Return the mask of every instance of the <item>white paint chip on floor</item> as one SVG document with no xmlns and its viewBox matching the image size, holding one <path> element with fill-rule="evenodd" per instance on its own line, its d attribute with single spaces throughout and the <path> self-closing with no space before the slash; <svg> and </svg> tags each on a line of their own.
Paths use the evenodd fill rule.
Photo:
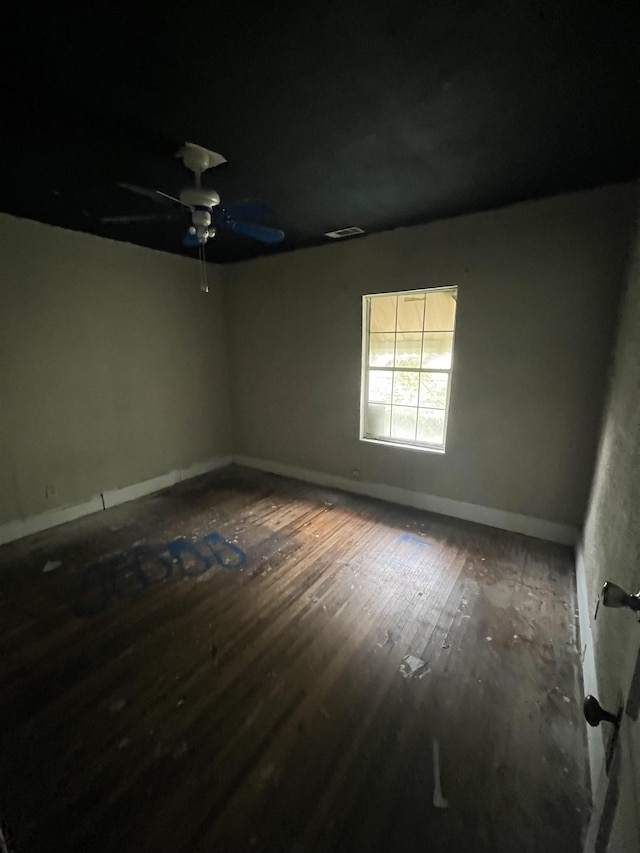
<svg viewBox="0 0 640 853">
<path fill-rule="evenodd" d="M 403 659 L 401 664 L 399 670 L 405 678 L 422 678 L 427 674 L 428 670 L 427 663 L 423 660 L 413 655 L 406 655 Z"/>
</svg>

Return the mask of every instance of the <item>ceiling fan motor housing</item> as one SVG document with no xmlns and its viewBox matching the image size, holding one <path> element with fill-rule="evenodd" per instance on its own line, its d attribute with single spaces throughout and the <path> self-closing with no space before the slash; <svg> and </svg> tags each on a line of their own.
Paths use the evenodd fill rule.
<svg viewBox="0 0 640 853">
<path fill-rule="evenodd" d="M 220 204 L 220 196 L 215 190 L 198 187 L 187 187 L 180 192 L 180 201 L 184 204 L 196 208 L 200 207 L 209 209 Z"/>
</svg>

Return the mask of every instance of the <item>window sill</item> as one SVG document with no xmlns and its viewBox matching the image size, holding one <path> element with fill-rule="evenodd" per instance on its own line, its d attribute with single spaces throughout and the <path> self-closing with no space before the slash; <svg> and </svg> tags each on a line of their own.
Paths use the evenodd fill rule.
<svg viewBox="0 0 640 853">
<path fill-rule="evenodd" d="M 360 441 L 381 446 L 403 449 L 417 451 L 425 452 L 442 456 L 445 455 L 445 447 L 419 445 L 383 439 L 379 439 L 360 436 Z"/>
</svg>

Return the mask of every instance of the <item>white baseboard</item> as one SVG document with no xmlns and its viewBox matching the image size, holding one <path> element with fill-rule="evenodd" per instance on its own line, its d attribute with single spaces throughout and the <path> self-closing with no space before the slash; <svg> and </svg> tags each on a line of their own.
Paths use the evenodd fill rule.
<svg viewBox="0 0 640 853">
<path fill-rule="evenodd" d="M 0 525 L 0 545 L 92 513 L 127 502 L 168 487 L 178 482 L 224 467 L 233 461 L 238 464 L 332 488 L 339 489 L 466 520 L 563 544 L 574 545 L 578 538 L 578 531 L 570 526 L 518 514 L 382 484 L 352 480 L 334 475 L 290 465 L 262 460 L 242 455 L 212 458 L 184 469 L 178 469 L 152 479 L 120 488 L 107 490 L 87 501 L 77 505 L 55 509 L 24 519 L 19 519 Z"/>
<path fill-rule="evenodd" d="M 481 506 L 382 484 L 353 480 L 309 469 L 234 454 L 233 461 L 237 464 L 328 487 L 364 495 L 490 526 L 562 544 L 573 545 L 578 541 L 579 531 L 571 526 L 493 508 Z"/>
<path fill-rule="evenodd" d="M 592 627 L 592 613 L 589 605 L 585 563 L 582 542 L 579 542 L 576 548 L 576 579 L 583 679 L 584 695 L 599 696 Z M 598 789 L 605 760 L 605 749 L 601 730 L 587 725 L 587 740 L 592 796 Z"/>
<path fill-rule="evenodd" d="M 232 463 L 231 455 L 222 457 L 215 457 L 204 462 L 195 464 L 186 469 L 176 469 L 168 473 L 152 479 L 117 489 L 107 490 L 102 493 L 105 509 L 124 503 L 169 487 L 177 483 L 226 466 Z"/>
<path fill-rule="evenodd" d="M 23 519 L 17 519 L 0 525 L 0 545 L 40 532 L 48 528 L 54 527 L 104 509 L 101 497 L 97 495 L 88 501 L 76 505 L 54 509 Z"/>
<path fill-rule="evenodd" d="M 0 525 L 0 545 L 13 541 L 44 530 L 152 493 L 168 487 L 176 483 L 229 465 L 232 460 L 230 455 L 210 459 L 183 469 L 177 469 L 164 475 L 118 489 L 107 490 L 85 502 L 76 505 L 54 509 L 23 519 L 14 520 Z"/>
</svg>

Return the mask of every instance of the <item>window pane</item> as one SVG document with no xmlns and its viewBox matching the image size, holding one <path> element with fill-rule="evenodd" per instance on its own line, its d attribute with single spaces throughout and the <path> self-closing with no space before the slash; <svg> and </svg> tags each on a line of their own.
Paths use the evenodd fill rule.
<svg viewBox="0 0 640 853">
<path fill-rule="evenodd" d="M 389 371 L 370 370 L 369 372 L 368 393 L 368 402 L 391 403 L 392 383 L 393 373 Z"/>
<path fill-rule="evenodd" d="M 393 403 L 396 404 L 418 406 L 419 380 L 420 374 L 400 371 L 395 371 L 393 382 Z"/>
<path fill-rule="evenodd" d="M 422 333 L 397 333 L 396 340 L 395 367 L 406 367 L 419 368 L 420 364 L 422 345 Z"/>
<path fill-rule="evenodd" d="M 370 301 L 370 332 L 391 332 L 395 331 L 396 319 L 396 310 L 397 296 L 373 296 Z"/>
<path fill-rule="evenodd" d="M 451 362 L 453 342 L 453 332 L 425 332 L 424 336 L 422 352 L 422 368 L 432 368 L 449 369 L 451 366 Z"/>
<path fill-rule="evenodd" d="M 387 367 L 392 367 L 394 362 L 395 335 L 393 333 L 381 334 L 378 333 L 370 335 L 370 343 L 369 362 L 370 366 Z"/>
<path fill-rule="evenodd" d="M 365 426 L 365 433 L 383 437 L 390 437 L 391 413 L 391 406 L 378 404 L 368 404 L 366 409 Z"/>
<path fill-rule="evenodd" d="M 416 295 L 408 294 L 398 297 L 397 316 L 397 331 L 422 331 L 424 327 L 425 295 L 417 293 Z"/>
<path fill-rule="evenodd" d="M 428 293 L 426 296 L 426 303 L 425 330 L 435 331 L 440 330 L 452 331 L 454 329 L 456 306 L 456 301 L 451 293 L 446 292 L 442 293 Z"/>
<path fill-rule="evenodd" d="M 444 443 L 444 432 L 445 412 L 436 410 L 424 409 L 418 409 L 418 420 L 417 439 L 423 442 L 440 445 Z"/>
<path fill-rule="evenodd" d="M 399 406 L 393 406 L 392 414 L 391 437 L 406 440 L 415 440 L 416 432 L 416 425 L 417 409 L 409 407 Z"/>
<path fill-rule="evenodd" d="M 434 373 L 422 373 L 420 376 L 420 398 L 419 403 L 420 407 L 440 408 L 444 409 L 446 406 L 447 396 L 448 374 Z"/>
</svg>

